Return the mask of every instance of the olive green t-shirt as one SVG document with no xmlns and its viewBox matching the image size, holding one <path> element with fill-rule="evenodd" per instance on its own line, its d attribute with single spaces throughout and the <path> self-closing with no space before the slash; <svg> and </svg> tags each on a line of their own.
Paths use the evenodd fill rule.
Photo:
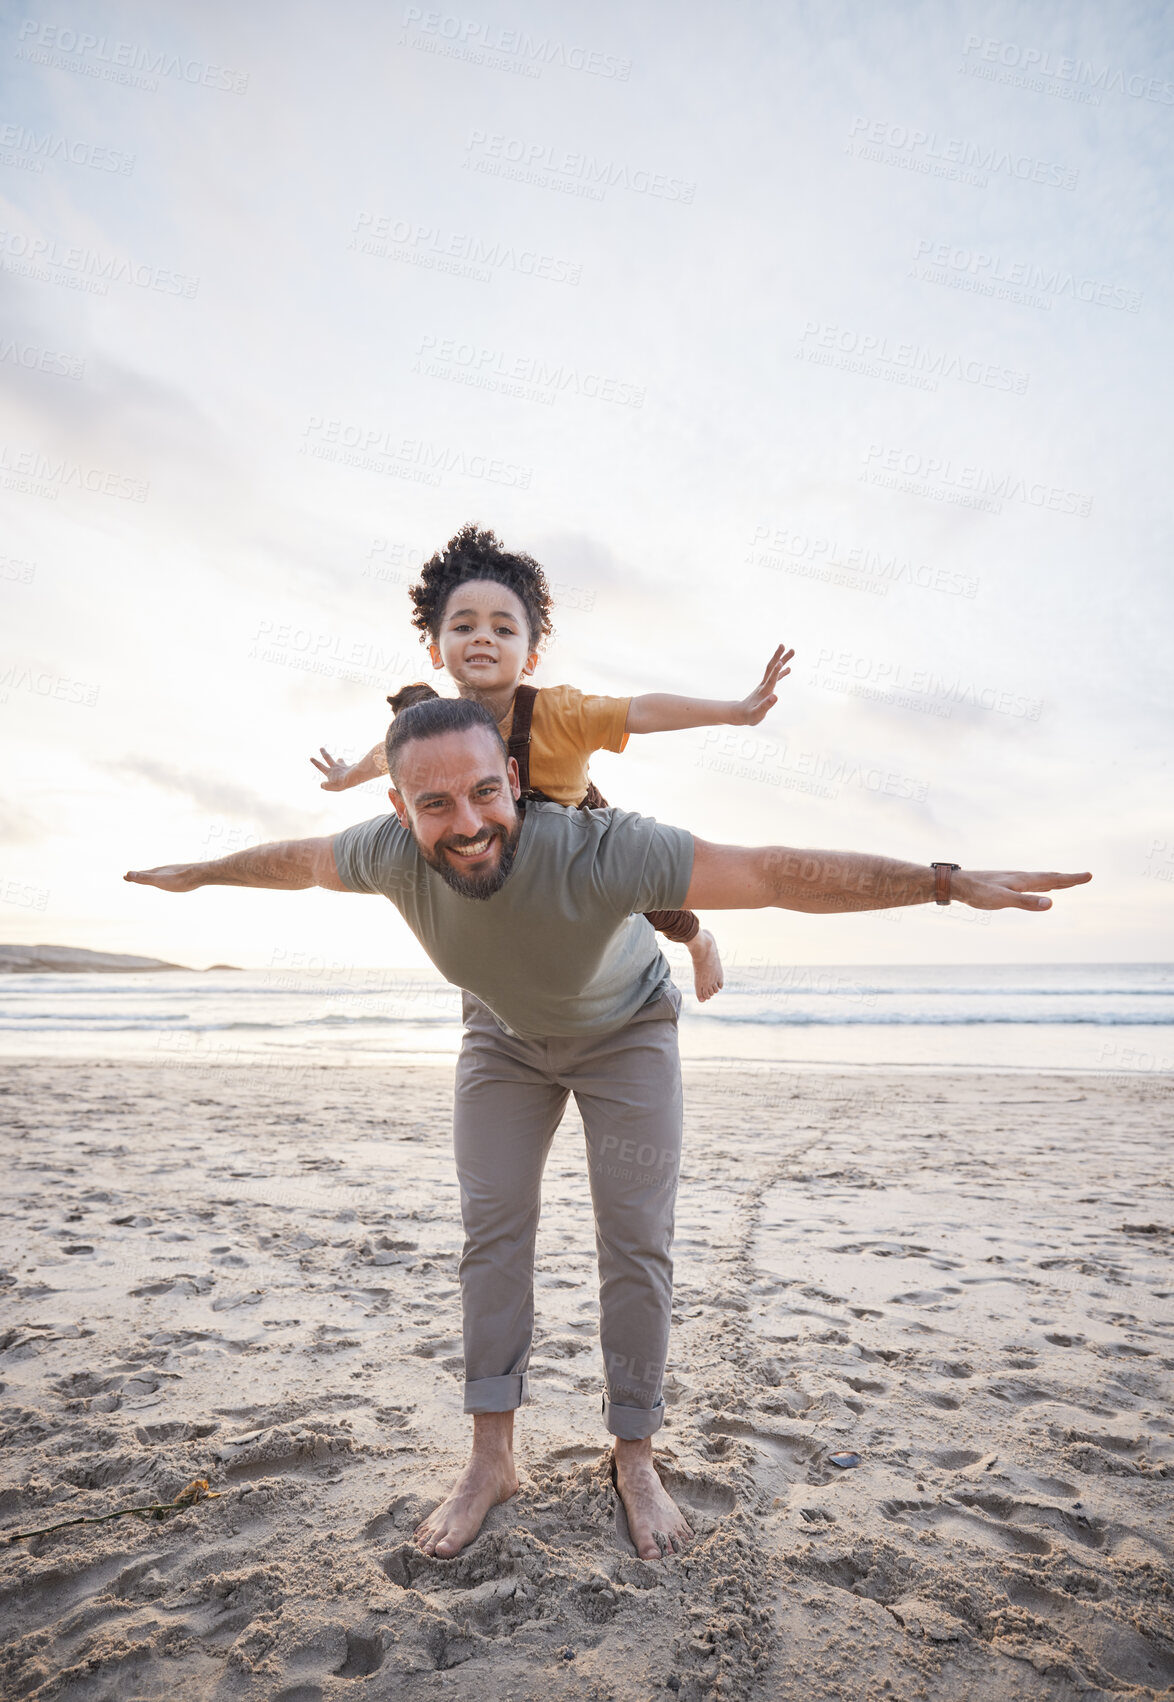
<svg viewBox="0 0 1174 1702">
<path fill-rule="evenodd" d="M 669 966 L 642 911 L 681 907 L 692 875 L 693 839 L 689 832 L 619 808 L 588 810 L 532 801 L 526 805 L 514 864 L 503 886 L 487 900 L 460 896 L 422 857 L 413 838 L 392 813 L 336 834 L 332 844 L 339 878 L 352 891 L 383 895 L 395 904 L 442 976 L 482 1000 L 505 1030 L 528 1038 L 583 1035 L 616 1031 L 670 982 Z"/>
</svg>

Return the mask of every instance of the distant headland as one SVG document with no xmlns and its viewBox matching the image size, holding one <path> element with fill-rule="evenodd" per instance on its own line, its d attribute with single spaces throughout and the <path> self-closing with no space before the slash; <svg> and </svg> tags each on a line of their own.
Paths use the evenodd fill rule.
<svg viewBox="0 0 1174 1702">
<path fill-rule="evenodd" d="M 186 966 L 143 956 L 92 951 L 80 948 L 45 944 L 25 945 L 0 944 L 0 974 L 28 974 L 53 972 L 76 973 L 96 972 L 117 973 L 172 971 L 193 972 Z M 217 964 L 210 967 L 217 970 L 232 970 L 237 966 Z"/>
</svg>

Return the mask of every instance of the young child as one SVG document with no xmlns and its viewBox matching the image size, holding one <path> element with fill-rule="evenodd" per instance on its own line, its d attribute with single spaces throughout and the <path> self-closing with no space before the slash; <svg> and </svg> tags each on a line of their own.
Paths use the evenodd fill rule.
<svg viewBox="0 0 1174 1702">
<path fill-rule="evenodd" d="M 530 556 L 505 552 L 493 533 L 468 524 L 422 568 L 420 582 L 410 588 L 415 624 L 437 670 L 446 669 L 461 696 L 479 701 L 492 712 L 509 752 L 518 762 L 523 795 L 586 808 L 603 807 L 606 802 L 588 778 L 588 759 L 594 750 L 623 751 L 630 735 L 713 725 L 756 725 L 777 701 L 772 688 L 787 674 L 794 652 L 777 647 L 758 686 L 742 701 L 718 701 L 656 693 L 627 698 L 586 695 L 567 685 L 537 689 L 522 683 L 537 667 L 541 642 L 551 634 L 551 593 L 543 570 Z M 647 918 L 670 939 L 685 944 L 692 958 L 696 996 L 703 1002 L 720 990 L 724 980 L 716 942 L 691 911 L 656 911 Z M 388 772 L 383 741 L 352 766 L 332 758 L 324 747 L 312 763 L 324 775 L 323 790 L 344 790 Z M 412 685 L 387 699 L 396 713 L 423 696 L 439 695 L 426 685 Z"/>
</svg>

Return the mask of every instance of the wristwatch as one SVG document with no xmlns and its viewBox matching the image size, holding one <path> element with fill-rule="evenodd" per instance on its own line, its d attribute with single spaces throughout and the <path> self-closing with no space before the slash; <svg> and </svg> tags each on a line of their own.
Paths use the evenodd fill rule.
<svg viewBox="0 0 1174 1702">
<path fill-rule="evenodd" d="M 955 863 L 945 862 L 935 862 L 930 865 L 935 871 L 935 902 L 940 905 L 948 905 L 951 901 L 951 872 L 959 870 L 961 866 Z"/>
</svg>

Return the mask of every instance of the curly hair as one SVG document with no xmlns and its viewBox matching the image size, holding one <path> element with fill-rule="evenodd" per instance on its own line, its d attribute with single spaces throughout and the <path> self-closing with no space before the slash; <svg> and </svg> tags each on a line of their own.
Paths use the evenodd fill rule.
<svg viewBox="0 0 1174 1702">
<path fill-rule="evenodd" d="M 480 530 L 475 523 L 467 523 L 422 567 L 420 581 L 408 589 L 414 608 L 412 623 L 421 633 L 421 641 L 438 638 L 449 596 L 461 584 L 476 580 L 487 580 L 501 584 L 517 595 L 526 611 L 530 645 L 534 649 L 553 632 L 550 616 L 553 600 L 543 568 L 529 555 L 506 552 L 492 530 Z"/>
</svg>

